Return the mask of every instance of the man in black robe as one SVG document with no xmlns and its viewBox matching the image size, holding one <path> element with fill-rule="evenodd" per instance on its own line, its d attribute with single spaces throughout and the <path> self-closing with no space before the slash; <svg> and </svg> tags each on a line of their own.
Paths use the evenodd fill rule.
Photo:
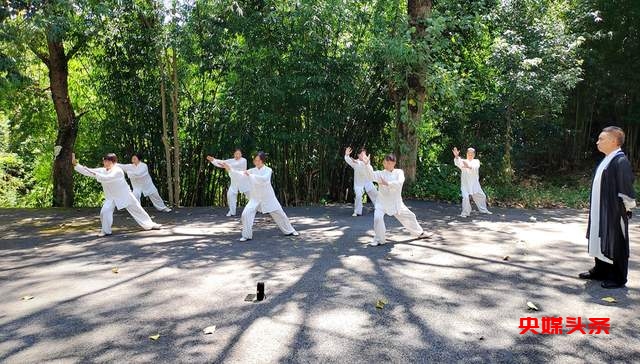
<svg viewBox="0 0 640 364">
<path fill-rule="evenodd" d="M 579 278 L 586 279 L 602 280 L 602 288 L 616 288 L 623 287 L 627 281 L 629 250 L 628 220 L 631 216 L 631 209 L 636 206 L 633 185 L 634 178 L 630 162 L 621 150 L 625 137 L 624 131 L 617 127 L 606 127 L 600 134 L 596 144 L 599 151 L 606 155 L 598 167 L 593 178 L 587 238 L 589 242 L 589 255 L 595 257 L 595 266 L 587 272 L 579 274 Z"/>
</svg>

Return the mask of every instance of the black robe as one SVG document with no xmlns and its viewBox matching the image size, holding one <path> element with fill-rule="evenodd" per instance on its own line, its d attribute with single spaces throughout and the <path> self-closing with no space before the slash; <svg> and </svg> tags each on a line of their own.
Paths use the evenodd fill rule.
<svg viewBox="0 0 640 364">
<path fill-rule="evenodd" d="M 628 259 L 629 253 L 628 217 L 625 206 L 622 199 L 618 196 L 619 192 L 635 200 L 635 193 L 633 185 L 634 181 L 634 177 L 631 166 L 629 161 L 624 153 L 620 153 L 612 159 L 607 167 L 602 174 L 601 181 L 599 235 L 601 239 L 601 251 L 604 256 L 614 261 L 622 259 Z M 589 240 L 591 221 L 591 212 L 586 236 Z M 620 220 L 623 220 L 624 230 L 621 227 Z"/>
</svg>

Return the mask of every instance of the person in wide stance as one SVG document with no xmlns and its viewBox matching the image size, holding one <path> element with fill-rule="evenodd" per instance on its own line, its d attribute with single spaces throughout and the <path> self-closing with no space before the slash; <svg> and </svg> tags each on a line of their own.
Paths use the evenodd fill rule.
<svg viewBox="0 0 640 364">
<path fill-rule="evenodd" d="M 237 201 L 237 197 L 238 193 L 243 193 L 249 200 L 250 185 L 249 180 L 240 177 L 233 173 L 229 173 L 231 182 L 227 191 L 227 198 L 229 210 L 226 216 L 228 217 L 236 215 Z M 207 156 L 207 160 L 217 167 L 223 168 L 223 162 L 230 166 L 231 170 L 243 172 L 247 170 L 247 160 L 243 158 L 241 149 L 238 148 L 234 151 L 233 158 L 225 160 L 221 160 L 217 159 L 212 156 Z"/>
<path fill-rule="evenodd" d="M 491 214 L 486 205 L 486 196 L 480 185 L 479 176 L 480 161 L 475 158 L 475 148 L 468 148 L 466 154 L 466 159 L 460 158 L 458 149 L 454 147 L 453 151 L 454 159 L 454 163 L 461 171 L 461 184 L 462 208 L 461 217 L 468 217 L 472 210 L 470 202 L 470 198 L 472 196 L 480 212 L 486 214 Z"/>
<path fill-rule="evenodd" d="M 623 130 L 617 127 L 608 127 L 603 129 L 598 138 L 597 147 L 605 156 L 598 166 L 593 177 L 588 224 L 586 237 L 588 241 L 588 254 L 595 259 L 595 265 L 587 272 L 579 274 L 580 278 L 585 279 L 602 280 L 601 286 L 608 289 L 623 287 L 627 282 L 629 251 L 629 219 L 631 215 L 631 209 L 636 206 L 635 195 L 633 184 L 634 178 L 630 162 L 621 149 L 626 137 Z"/>
<path fill-rule="evenodd" d="M 385 244 L 386 227 L 384 221 L 384 215 L 395 216 L 398 221 L 411 233 L 419 237 L 430 237 L 431 234 L 426 235 L 423 229 L 418 223 L 415 214 L 409 210 L 403 202 L 401 196 L 403 184 L 405 180 L 403 169 L 395 169 L 396 161 L 395 155 L 389 153 L 384 159 L 383 163 L 384 169 L 379 171 L 374 171 L 370 163 L 370 159 L 368 155 L 364 157 L 364 162 L 367 167 L 367 172 L 370 178 L 379 185 L 379 189 L 375 205 L 374 220 L 374 226 L 375 236 L 373 242 L 368 245 L 375 246 Z"/>
<path fill-rule="evenodd" d="M 171 212 L 172 210 L 166 206 L 150 176 L 147 164 L 141 161 L 139 154 L 133 154 L 131 158 L 131 164 L 118 164 L 120 166 L 130 179 L 134 195 L 140 202 L 142 194 L 143 195 L 149 198 L 156 210 L 166 212 Z"/>
<path fill-rule="evenodd" d="M 140 203 L 132 193 L 125 179 L 124 171 L 117 164 L 117 155 L 110 153 L 103 158 L 103 168 L 89 168 L 78 163 L 74 154 L 72 161 L 75 171 L 86 176 L 94 178 L 102 185 L 105 197 L 100 214 L 100 218 L 102 226 L 99 236 L 112 235 L 113 213 L 116 208 L 120 209 L 126 209 L 139 225 L 146 230 L 159 229 L 160 225 L 153 222 L 145 210 L 141 207 Z"/>
<path fill-rule="evenodd" d="M 241 216 L 242 228 L 242 236 L 240 241 L 252 240 L 253 234 L 252 227 L 255 219 L 256 212 L 269 213 L 276 223 L 282 232 L 286 235 L 298 236 L 299 234 L 291 225 L 288 218 L 277 199 L 271 183 L 272 170 L 264 164 L 266 157 L 265 152 L 258 152 L 253 161 L 255 167 L 245 171 L 240 171 L 232 169 L 228 163 L 222 162 L 223 167 L 231 174 L 233 174 L 240 179 L 248 180 L 250 185 L 249 200 L 243 211 Z"/>
<path fill-rule="evenodd" d="M 375 204 L 377 193 L 377 191 L 369 175 L 366 170 L 368 166 L 364 163 L 364 159 L 366 156 L 366 151 L 364 148 L 359 151 L 358 155 L 358 159 L 351 158 L 352 148 L 348 147 L 345 151 L 344 159 L 347 164 L 353 168 L 354 172 L 354 178 L 353 189 L 355 196 L 353 217 L 362 215 L 363 206 L 362 199 L 365 191 L 372 203 Z"/>
</svg>

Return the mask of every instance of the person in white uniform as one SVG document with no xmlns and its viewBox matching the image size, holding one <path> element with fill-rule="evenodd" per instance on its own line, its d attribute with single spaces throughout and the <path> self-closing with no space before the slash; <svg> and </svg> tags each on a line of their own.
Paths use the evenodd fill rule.
<svg viewBox="0 0 640 364">
<path fill-rule="evenodd" d="M 231 181 L 227 193 L 227 198 L 229 210 L 226 216 L 236 216 L 237 198 L 238 193 L 244 194 L 249 200 L 250 186 L 251 188 L 249 180 L 240 177 L 233 173 L 229 173 Z M 233 159 L 221 160 L 217 159 L 212 156 L 207 156 L 207 158 L 215 167 L 224 168 L 223 163 L 229 165 L 232 170 L 243 172 L 247 170 L 247 160 L 242 157 L 242 152 L 239 148 L 234 151 Z"/>
<path fill-rule="evenodd" d="M 383 162 L 384 169 L 379 171 L 374 171 L 371 165 L 369 155 L 365 156 L 364 161 L 369 178 L 378 184 L 379 189 L 375 205 L 374 220 L 374 228 L 375 236 L 373 242 L 368 245 L 375 246 L 385 244 L 386 227 L 384 221 L 384 215 L 394 216 L 409 232 L 419 237 L 430 237 L 432 234 L 425 234 L 424 230 L 418 223 L 415 214 L 409 210 L 403 202 L 401 196 L 403 184 L 405 180 L 403 169 L 395 169 L 396 161 L 395 155 L 389 153 L 385 158 Z"/>
<path fill-rule="evenodd" d="M 124 172 L 117 164 L 117 155 L 110 153 L 103 158 L 103 168 L 89 168 L 78 163 L 73 154 L 72 161 L 75 171 L 83 175 L 94 178 L 102 185 L 105 197 L 100 214 L 100 218 L 102 226 L 99 236 L 112 235 L 113 213 L 115 209 L 126 209 L 139 225 L 146 230 L 159 229 L 160 225 L 153 222 L 145 210 L 141 207 L 140 203 L 132 193 L 126 181 Z"/>
<path fill-rule="evenodd" d="M 245 207 L 241 215 L 242 229 L 242 236 L 240 241 L 252 240 L 252 228 L 255 218 L 256 212 L 269 213 L 282 232 L 286 235 L 298 236 L 299 234 L 291 225 L 288 218 L 277 199 L 271 183 L 272 170 L 264 164 L 266 157 L 265 152 L 258 152 L 253 161 L 255 167 L 245 171 L 240 171 L 232 169 L 230 165 L 225 162 L 222 162 L 223 167 L 231 174 L 233 174 L 240 179 L 248 180 L 250 185 L 249 201 Z"/>
<path fill-rule="evenodd" d="M 118 164 L 120 166 L 130 179 L 134 196 L 141 202 L 141 195 L 148 196 L 156 210 L 166 212 L 171 212 L 172 210 L 166 206 L 157 189 L 155 186 L 149 173 L 147 164 L 141 161 L 139 154 L 133 154 L 131 158 L 131 164 Z"/>
<path fill-rule="evenodd" d="M 461 183 L 462 205 L 462 210 L 461 217 L 468 217 L 470 214 L 472 209 L 470 201 L 470 196 L 472 196 L 474 201 L 476 204 L 480 213 L 491 214 L 486 205 L 486 196 L 481 187 L 479 180 L 479 175 L 480 161 L 475 158 L 475 148 L 467 148 L 466 159 L 460 158 L 458 149 L 455 146 L 453 150 L 454 159 L 454 163 L 461 171 Z"/>
<path fill-rule="evenodd" d="M 359 151 L 357 160 L 351 158 L 352 147 L 348 147 L 345 151 L 344 159 L 347 164 L 353 168 L 354 172 L 354 179 L 353 188 L 355 196 L 353 216 L 362 216 L 363 204 L 362 199 L 365 191 L 371 201 L 375 206 L 377 191 L 366 170 L 367 168 L 363 160 L 366 156 L 366 149 L 363 148 Z"/>
</svg>

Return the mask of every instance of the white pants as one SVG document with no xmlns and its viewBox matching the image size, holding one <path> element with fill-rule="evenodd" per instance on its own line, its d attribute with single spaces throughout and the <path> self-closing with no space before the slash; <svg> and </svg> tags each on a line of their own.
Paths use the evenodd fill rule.
<svg viewBox="0 0 640 364">
<path fill-rule="evenodd" d="M 257 205 L 250 202 L 244 209 L 242 213 L 241 219 L 242 225 L 242 237 L 248 239 L 252 239 L 252 228 L 257 210 Z M 290 234 L 296 231 L 295 230 L 290 223 L 288 218 L 284 211 L 280 208 L 279 210 L 276 210 L 269 213 L 277 225 L 284 234 Z"/>
<path fill-rule="evenodd" d="M 236 214 L 237 202 L 237 196 L 240 191 L 238 190 L 237 186 L 233 185 L 230 185 L 227 192 L 227 199 L 229 208 L 229 212 L 232 216 Z M 248 200 L 250 197 L 249 191 L 247 191 L 242 193 L 247 197 Z"/>
<path fill-rule="evenodd" d="M 486 205 L 486 195 L 481 191 L 472 195 L 463 193 L 462 196 L 462 215 L 470 215 L 472 208 L 470 202 L 470 196 L 472 196 L 474 201 L 477 206 L 479 211 L 485 213 L 489 212 Z"/>
<path fill-rule="evenodd" d="M 407 208 L 405 208 L 398 211 L 394 216 L 401 224 L 405 228 L 411 233 L 415 235 L 419 235 L 423 233 L 423 228 L 418 223 L 415 214 Z M 374 241 L 383 243 L 385 240 L 386 227 L 384 221 L 385 212 L 382 209 L 376 208 L 374 214 L 374 228 L 375 236 Z"/>
<path fill-rule="evenodd" d="M 135 220 L 143 229 L 148 230 L 152 229 L 156 224 L 151 219 L 145 210 L 141 207 L 140 203 L 136 201 L 125 208 Z M 105 200 L 100 213 L 100 218 L 102 226 L 102 232 L 106 234 L 112 234 L 113 214 L 116 207 L 114 201 L 110 200 Z"/>
<path fill-rule="evenodd" d="M 362 214 L 363 204 L 362 200 L 365 190 L 369 198 L 372 203 L 375 204 L 378 192 L 372 182 L 368 182 L 365 186 L 354 186 L 355 199 L 354 204 L 354 213 L 360 215 Z"/>
<path fill-rule="evenodd" d="M 162 211 L 168 208 L 167 207 L 158 192 L 157 191 L 153 193 L 145 196 L 151 200 L 151 201 L 156 210 L 161 211 Z M 133 189 L 133 193 L 139 202 L 141 201 L 141 197 L 142 193 L 141 190 L 137 189 Z"/>
</svg>

